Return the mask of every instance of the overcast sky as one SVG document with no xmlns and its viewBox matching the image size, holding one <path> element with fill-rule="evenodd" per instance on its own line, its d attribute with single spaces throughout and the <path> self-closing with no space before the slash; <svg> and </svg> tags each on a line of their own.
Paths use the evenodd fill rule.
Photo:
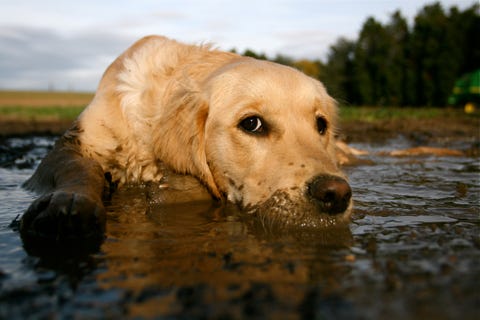
<svg viewBox="0 0 480 320">
<path fill-rule="evenodd" d="M 22 0 L 0 0 L 0 89 L 44 89 L 90 91 L 95 89 L 104 70 L 116 57 L 138 38 L 150 34 L 160 34 L 189 43 L 212 42 L 222 49 L 229 50 L 235 47 L 240 53 L 248 47 L 258 53 L 263 52 L 272 57 L 279 53 L 296 58 L 324 59 L 330 46 L 341 36 L 355 40 L 362 25 L 370 15 L 385 24 L 392 13 L 398 9 L 411 23 L 413 18 L 423 6 L 433 2 L 421 0 L 264 0 L 238 0 L 234 1 L 206 0 L 199 1 L 177 0 Z M 440 1 L 445 9 L 455 5 L 464 10 L 479 0 Z"/>
</svg>

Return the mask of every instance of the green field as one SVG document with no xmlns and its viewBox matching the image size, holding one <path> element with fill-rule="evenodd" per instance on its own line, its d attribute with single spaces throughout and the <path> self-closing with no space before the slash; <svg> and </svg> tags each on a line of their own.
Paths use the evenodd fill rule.
<svg viewBox="0 0 480 320">
<path fill-rule="evenodd" d="M 402 119 L 427 119 L 443 117 L 462 114 L 458 109 L 454 110 L 445 108 L 409 108 L 387 107 L 354 107 L 350 106 L 348 107 L 340 107 L 340 119 L 345 121 L 354 120 L 359 120 L 369 122 L 373 122 L 381 120 Z"/>
<path fill-rule="evenodd" d="M 93 98 L 93 93 L 61 92 L 22 91 L 0 91 L 0 117 L 6 119 L 35 120 L 50 119 L 70 120 L 75 119 L 78 115 Z"/>
<path fill-rule="evenodd" d="M 71 120 L 76 118 L 80 114 L 84 107 L 72 106 L 68 107 L 60 106 L 34 107 L 24 106 L 0 106 L 0 117 L 16 118 L 25 119 L 25 120 L 30 119 L 40 120 L 43 119 L 52 119 Z"/>
</svg>

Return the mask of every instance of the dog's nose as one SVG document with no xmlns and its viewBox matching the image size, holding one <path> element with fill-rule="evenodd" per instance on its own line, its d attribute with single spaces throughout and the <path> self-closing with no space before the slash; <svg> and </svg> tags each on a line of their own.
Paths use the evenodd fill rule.
<svg viewBox="0 0 480 320">
<path fill-rule="evenodd" d="M 314 178 L 308 185 L 308 192 L 309 196 L 317 201 L 323 212 L 330 214 L 339 214 L 344 212 L 348 208 L 352 194 L 352 190 L 346 180 L 338 176 L 326 175 L 321 175 Z"/>
</svg>

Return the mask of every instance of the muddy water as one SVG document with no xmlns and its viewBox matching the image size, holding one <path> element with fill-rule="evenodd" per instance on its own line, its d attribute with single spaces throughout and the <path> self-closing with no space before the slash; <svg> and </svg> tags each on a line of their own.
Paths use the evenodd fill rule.
<svg viewBox="0 0 480 320">
<path fill-rule="evenodd" d="M 151 199 L 152 190 L 147 187 L 128 188 L 116 194 L 108 206 L 108 235 L 99 253 L 67 257 L 56 255 L 40 258 L 26 254 L 17 232 L 9 226 L 12 220 L 25 210 L 34 197 L 19 187 L 54 142 L 51 138 L 8 138 L 0 143 L 0 318 L 89 318 L 212 318 L 427 319 L 478 319 L 480 315 L 480 242 L 479 231 L 480 165 L 478 157 L 430 157 L 398 158 L 375 156 L 376 152 L 411 146 L 409 141 L 399 138 L 378 144 L 356 144 L 358 148 L 368 149 L 375 154 L 367 157 L 373 163 L 346 168 L 354 191 L 355 205 L 354 221 L 348 226 L 341 226 L 316 232 L 301 230 L 289 233 L 265 232 L 230 208 L 223 208 L 204 202 L 175 206 L 163 207 Z M 461 141 L 456 141 L 455 147 L 468 147 Z"/>
</svg>

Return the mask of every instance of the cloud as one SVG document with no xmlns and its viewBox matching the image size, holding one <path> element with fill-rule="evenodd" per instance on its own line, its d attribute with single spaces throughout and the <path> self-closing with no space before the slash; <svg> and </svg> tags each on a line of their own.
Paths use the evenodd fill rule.
<svg viewBox="0 0 480 320">
<path fill-rule="evenodd" d="M 140 37 L 133 32 L 129 33 L 121 28 L 106 28 L 111 32 L 97 30 L 93 28 L 84 29 L 80 32 L 70 32 L 65 34 L 46 28 L 19 26 L 0 26 L 0 89 L 35 89 L 44 90 L 48 89 L 63 90 L 94 91 L 104 71 L 113 60 Z M 274 47 L 280 47 L 279 51 L 285 54 L 308 57 L 318 57 L 320 45 L 326 43 L 322 33 L 310 31 L 298 31 L 298 32 L 278 34 L 276 44 L 267 54 L 275 56 Z M 219 28 L 226 30 L 229 26 L 229 22 L 220 19 L 205 21 L 209 26 L 202 31 L 203 38 L 207 39 L 217 45 L 221 45 L 223 49 L 228 50 L 243 42 L 243 48 L 239 47 L 240 52 L 250 45 L 252 49 L 261 48 L 268 36 L 259 33 L 257 37 L 249 38 L 238 34 L 232 38 L 212 31 Z M 186 38 L 181 40 L 194 43 L 201 43 L 202 37 L 198 35 L 194 36 L 187 33 L 182 33 Z"/>
<path fill-rule="evenodd" d="M 151 17 L 162 20 L 171 20 L 175 21 L 184 20 L 187 18 L 187 15 L 183 13 L 181 13 L 177 11 L 158 11 L 151 13 Z"/>
<path fill-rule="evenodd" d="M 103 72 L 112 61 L 135 40 L 131 37 L 108 33 L 96 32 L 72 34 L 68 36 L 63 36 L 56 32 L 46 29 L 12 26 L 1 26 L 0 31 L 0 89 L 29 89 L 33 88 L 44 89 L 52 86 L 57 89 L 94 90 Z"/>
<path fill-rule="evenodd" d="M 0 89 L 46 89 L 52 86 L 56 89 L 94 90 L 102 74 L 108 65 L 137 39 L 148 34 L 161 34 L 188 43 L 210 42 L 225 50 L 235 48 L 241 53 L 247 48 L 266 53 L 270 58 L 280 53 L 295 58 L 324 59 L 329 47 L 340 36 L 354 39 L 367 16 L 373 15 L 381 21 L 387 21 L 390 14 L 398 8 L 410 18 L 429 0 L 407 0 L 396 3 L 390 1 L 374 0 L 365 1 L 333 0 L 313 1 L 309 0 L 255 1 L 251 0 L 228 2 L 216 0 L 194 1 L 181 0 L 169 1 L 141 0 L 137 1 L 109 0 L 102 1 L 88 0 L 74 2 L 66 1 L 47 1 L 17 0 L 3 3 L 0 17 Z M 471 4 L 471 0 L 443 0 L 444 7 L 457 3 L 464 7 Z"/>
<path fill-rule="evenodd" d="M 274 35 L 281 43 L 279 46 L 278 51 L 285 55 L 290 55 L 296 58 L 306 58 L 315 60 L 321 58 L 322 60 L 329 47 L 335 40 L 335 35 L 334 35 L 326 30 L 308 29 L 303 30 L 298 30 L 278 33 Z"/>
</svg>

